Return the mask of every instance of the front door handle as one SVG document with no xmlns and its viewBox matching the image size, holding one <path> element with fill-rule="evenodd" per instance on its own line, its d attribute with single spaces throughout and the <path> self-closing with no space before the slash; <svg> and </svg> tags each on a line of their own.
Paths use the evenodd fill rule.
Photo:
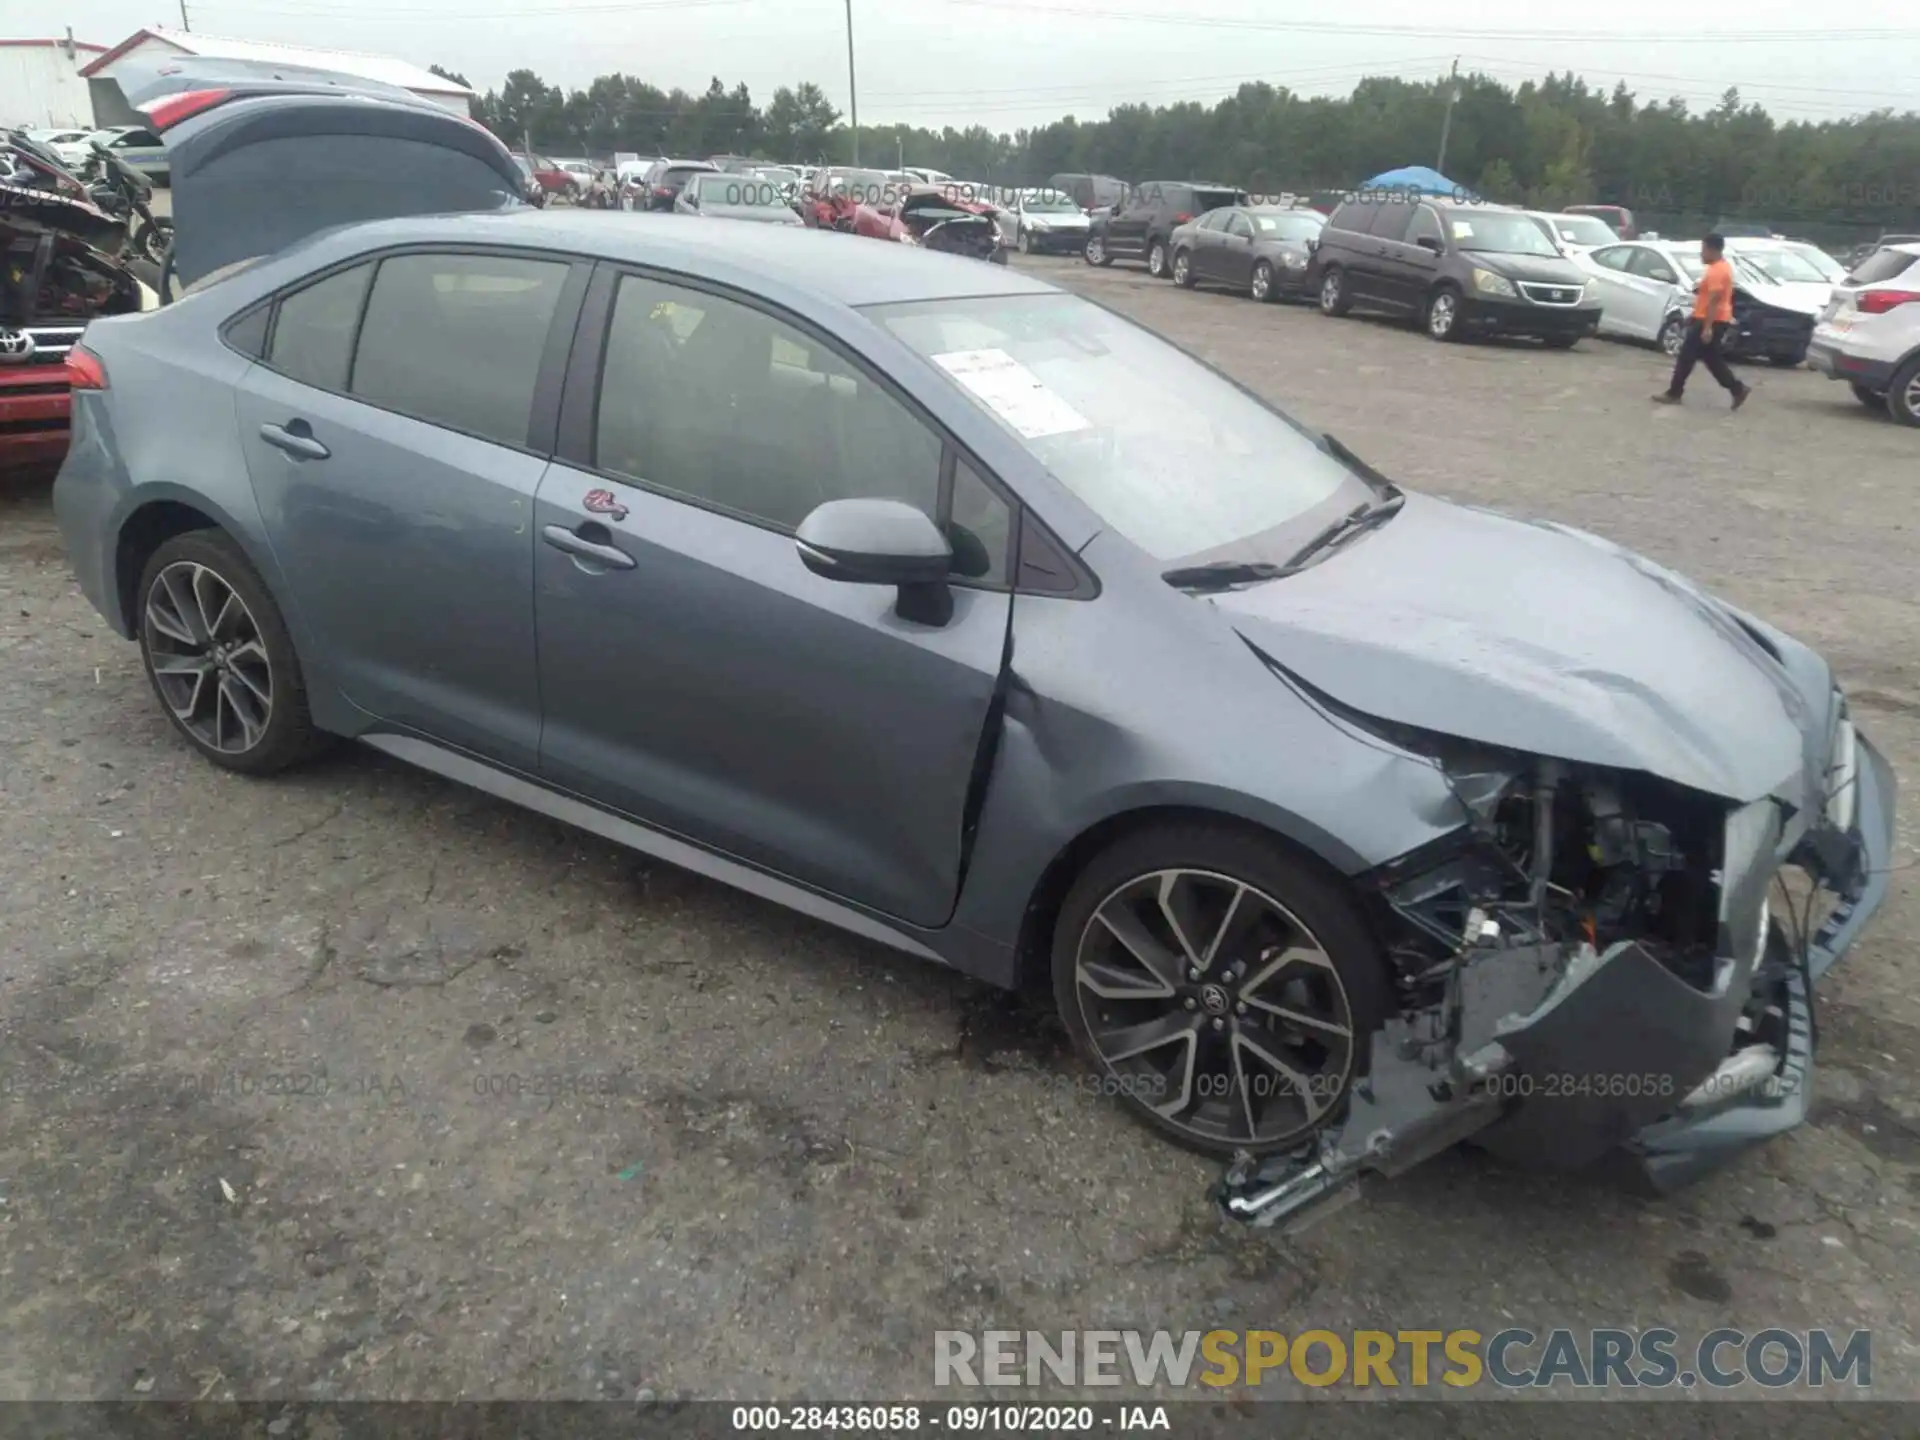
<svg viewBox="0 0 1920 1440">
<path fill-rule="evenodd" d="M 573 530 L 558 524 L 549 524 L 543 528 L 542 537 L 545 543 L 574 556 L 614 569 L 633 569 L 637 563 L 631 555 L 609 541 L 597 537 L 609 534 L 603 525 L 590 521 Z"/>
<path fill-rule="evenodd" d="M 322 460 L 330 456 L 330 449 L 313 436 L 306 421 L 295 419 L 283 426 L 270 423 L 261 425 L 259 432 L 261 439 L 296 459 Z"/>
</svg>

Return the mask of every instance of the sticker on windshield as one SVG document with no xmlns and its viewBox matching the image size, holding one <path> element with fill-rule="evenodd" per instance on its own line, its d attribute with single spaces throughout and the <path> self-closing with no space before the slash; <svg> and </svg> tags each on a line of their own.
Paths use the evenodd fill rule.
<svg viewBox="0 0 1920 1440">
<path fill-rule="evenodd" d="M 1002 349 L 978 349 L 937 354 L 931 358 L 1019 434 L 1028 439 L 1042 438 L 1090 428 L 1091 423 L 1044 385 L 1038 376 Z"/>
<path fill-rule="evenodd" d="M 1456 239 L 1461 239 L 1471 237 L 1473 233 L 1472 224 L 1467 221 L 1455 220 L 1451 222 L 1452 235 Z"/>
</svg>

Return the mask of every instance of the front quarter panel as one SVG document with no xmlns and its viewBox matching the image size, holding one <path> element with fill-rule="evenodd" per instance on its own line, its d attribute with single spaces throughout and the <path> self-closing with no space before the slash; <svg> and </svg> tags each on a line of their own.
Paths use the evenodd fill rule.
<svg viewBox="0 0 1920 1440">
<path fill-rule="evenodd" d="M 1073 841 L 1098 825 L 1132 813 L 1170 808 L 1209 812 L 1274 831 L 1346 875 L 1359 873 L 1458 828 L 1466 818 L 1437 767 L 1331 722 L 1265 664 L 1208 601 L 1169 588 L 1125 541 L 1102 535 L 1082 552 L 1102 581 L 1102 593 L 1090 602 L 1021 595 L 1015 606 L 1010 688 L 995 762 L 956 922 L 1005 946 L 1016 943 L 1028 904 L 1048 867 Z"/>
</svg>

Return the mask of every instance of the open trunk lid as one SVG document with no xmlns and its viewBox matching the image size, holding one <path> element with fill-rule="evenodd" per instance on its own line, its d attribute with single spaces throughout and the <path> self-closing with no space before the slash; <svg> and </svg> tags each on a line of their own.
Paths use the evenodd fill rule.
<svg viewBox="0 0 1920 1440">
<path fill-rule="evenodd" d="M 226 267 L 279 250 L 313 234 L 342 224 L 412 215 L 498 209 L 523 204 L 524 180 L 508 149 L 485 128 L 395 86 L 307 67 L 168 56 L 127 68 L 118 81 L 129 103 L 146 114 L 168 149 L 175 227 L 173 272 L 183 287 Z"/>
</svg>

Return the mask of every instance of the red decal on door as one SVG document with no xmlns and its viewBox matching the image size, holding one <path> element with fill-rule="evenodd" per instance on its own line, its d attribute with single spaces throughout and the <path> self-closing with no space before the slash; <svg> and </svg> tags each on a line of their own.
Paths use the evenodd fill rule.
<svg viewBox="0 0 1920 1440">
<path fill-rule="evenodd" d="M 602 489 L 588 491 L 582 500 L 583 508 L 589 512 L 608 516 L 617 522 L 625 519 L 629 512 L 627 507 L 618 502 L 612 491 Z"/>
</svg>

